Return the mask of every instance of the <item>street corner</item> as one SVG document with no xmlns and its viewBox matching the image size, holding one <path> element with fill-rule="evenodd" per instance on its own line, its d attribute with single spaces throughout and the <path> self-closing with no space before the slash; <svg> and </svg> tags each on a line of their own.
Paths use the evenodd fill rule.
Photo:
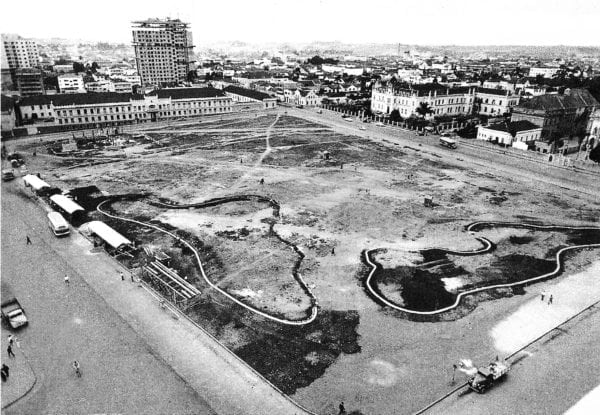
<svg viewBox="0 0 600 415">
<path fill-rule="evenodd" d="M 8 368 L 6 380 L 3 374 L 1 393 L 2 410 L 6 409 L 29 393 L 33 388 L 37 380 L 36 376 L 31 366 L 25 353 L 18 347 L 13 347 L 14 357 L 8 357 L 3 351 L 1 362 L 3 369 Z M 2 336 L 6 337 L 4 332 L 3 330 Z"/>
</svg>

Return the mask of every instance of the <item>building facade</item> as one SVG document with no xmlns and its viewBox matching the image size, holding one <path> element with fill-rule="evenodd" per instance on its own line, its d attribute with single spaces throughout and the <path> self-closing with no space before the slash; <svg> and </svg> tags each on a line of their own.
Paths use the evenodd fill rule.
<svg viewBox="0 0 600 415">
<path fill-rule="evenodd" d="M 525 149 L 529 146 L 540 140 L 542 129 L 528 121 L 520 121 L 516 122 L 506 122 L 498 123 L 487 126 L 478 126 L 477 139 L 492 142 L 506 146 L 511 146 Z"/>
<path fill-rule="evenodd" d="M 232 99 L 222 91 L 212 88 L 173 88 L 157 90 L 145 96 L 136 94 L 107 92 L 95 93 L 47 95 L 25 98 L 19 104 L 23 120 L 55 119 L 53 124 L 76 128 L 97 128 L 144 122 L 151 122 L 175 118 L 219 114 L 232 112 Z"/>
<path fill-rule="evenodd" d="M 59 93 L 85 93 L 86 91 L 83 80 L 83 76 L 76 74 L 64 74 L 57 77 L 58 81 Z"/>
<path fill-rule="evenodd" d="M 35 68 L 39 67 L 39 54 L 37 44 L 33 41 L 14 35 L 5 35 L 3 34 L 1 38 L 2 48 L 2 69 Z"/>
<path fill-rule="evenodd" d="M 588 123 L 592 114 L 600 107 L 600 103 L 585 89 L 566 89 L 563 94 L 547 94 L 534 97 L 513 108 L 511 121 L 517 121 L 526 120 L 542 128 L 542 138 L 550 141 L 573 136 L 584 137 L 588 128 Z"/>
<path fill-rule="evenodd" d="M 417 109 L 422 105 L 427 105 L 431 116 L 447 116 L 466 115 L 472 113 L 476 88 L 472 87 L 461 87 L 451 88 L 436 84 L 423 84 L 417 85 L 395 84 L 391 82 L 383 83 L 379 82 L 372 88 L 371 109 L 374 113 L 390 113 L 394 110 L 398 110 L 401 116 L 405 118 L 418 115 Z"/>
<path fill-rule="evenodd" d="M 531 67 L 529 73 L 529 77 L 535 77 L 539 75 L 540 75 L 545 78 L 552 78 L 558 73 L 559 69 L 558 67 L 549 67 L 541 66 L 539 67 Z"/>
<path fill-rule="evenodd" d="M 501 116 L 504 114 L 509 113 L 514 106 L 518 105 L 519 101 L 519 95 L 514 95 L 511 91 L 499 89 L 478 88 L 475 95 L 476 99 L 475 98 L 474 112 L 481 115 L 492 116 Z"/>
<path fill-rule="evenodd" d="M 25 97 L 37 95 L 41 95 L 45 93 L 42 71 L 37 68 L 20 68 L 15 70 L 14 76 L 17 89 L 21 97 Z"/>
<path fill-rule="evenodd" d="M 193 45 L 191 33 L 188 29 L 188 24 L 176 19 L 149 19 L 145 21 L 133 21 L 133 44 L 136 58 L 137 70 L 143 85 L 170 85 L 186 81 L 189 73 L 192 69 L 191 64 L 193 57 Z"/>
<path fill-rule="evenodd" d="M 223 90 L 227 96 L 231 97 L 234 103 L 262 103 L 261 108 L 266 109 L 275 108 L 277 105 L 277 98 L 273 97 L 268 94 L 258 91 L 239 87 L 232 85 L 228 85 Z"/>
</svg>

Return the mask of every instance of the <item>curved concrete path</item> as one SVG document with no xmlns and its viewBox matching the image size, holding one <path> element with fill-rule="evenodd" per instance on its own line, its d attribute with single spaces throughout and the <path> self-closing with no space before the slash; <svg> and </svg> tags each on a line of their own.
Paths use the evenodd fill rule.
<svg viewBox="0 0 600 415">
<path fill-rule="evenodd" d="M 316 319 L 318 312 L 318 308 L 316 304 L 316 299 L 298 273 L 298 278 L 302 285 L 302 288 L 311 295 L 311 299 L 313 303 L 310 310 L 310 316 L 301 320 L 291 320 L 277 317 L 257 309 L 239 300 L 225 291 L 211 281 L 206 274 L 203 268 L 202 262 L 196 249 L 189 243 L 176 235 L 157 226 L 127 218 L 116 216 L 102 210 L 102 206 L 109 201 L 105 200 L 97 206 L 97 211 L 106 216 L 111 218 L 136 224 L 142 226 L 154 229 L 161 232 L 186 245 L 194 254 L 200 271 L 203 278 L 208 285 L 235 303 L 252 312 L 263 317 L 281 324 L 297 326 L 305 325 L 311 323 Z"/>
<path fill-rule="evenodd" d="M 538 276 L 513 283 L 490 285 L 462 292 L 458 294 L 455 301 L 452 305 L 432 311 L 418 311 L 405 308 L 397 305 L 378 293 L 371 284 L 374 275 L 378 265 L 372 261 L 370 255 L 375 249 L 366 251 L 365 256 L 365 260 L 372 268 L 365 282 L 365 285 L 371 294 L 380 301 L 391 308 L 404 312 L 416 315 L 437 315 L 454 309 L 458 307 L 464 297 L 480 292 L 502 288 L 509 288 L 517 286 L 529 284 L 553 277 L 560 273 L 563 265 L 562 256 L 566 251 L 589 248 L 600 248 L 600 244 L 588 244 L 565 247 L 558 251 L 555 256 L 556 268 L 551 272 Z M 600 231 L 600 228 L 592 227 L 577 227 L 546 225 L 532 225 L 519 223 L 497 222 L 475 222 L 466 226 L 467 231 L 472 231 L 479 226 L 504 227 L 519 227 L 531 229 L 554 230 L 596 230 Z M 487 247 L 476 251 L 458 251 L 442 250 L 449 253 L 457 255 L 472 255 L 484 253 L 488 251 L 492 248 L 491 242 L 484 238 L 476 238 L 481 242 L 489 244 Z"/>
</svg>

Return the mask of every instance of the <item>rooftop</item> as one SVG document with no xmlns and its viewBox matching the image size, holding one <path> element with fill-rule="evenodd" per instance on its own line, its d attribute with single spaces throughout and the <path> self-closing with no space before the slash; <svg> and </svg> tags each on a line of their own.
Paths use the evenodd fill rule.
<svg viewBox="0 0 600 415">
<path fill-rule="evenodd" d="M 478 89 L 477 87 L 477 93 L 482 94 L 489 94 L 493 95 L 506 96 L 509 92 L 509 91 L 501 89 L 489 88 L 483 88 L 479 87 Z"/>
<path fill-rule="evenodd" d="M 132 99 L 143 99 L 143 95 L 139 95 L 128 93 L 103 92 L 101 93 L 62 94 L 50 95 L 40 95 L 23 98 L 20 103 L 21 106 L 41 105 L 52 104 L 55 106 L 80 105 L 105 104 L 111 103 L 128 102 Z"/>
<path fill-rule="evenodd" d="M 564 94 L 551 94 L 539 95 L 517 106 L 516 109 L 535 110 L 547 111 L 571 109 L 577 109 L 592 106 L 600 107 L 600 104 L 591 94 L 588 90 L 583 88 L 581 89 L 576 89 L 566 90 Z"/>
<path fill-rule="evenodd" d="M 226 87 L 225 86 L 224 91 L 234 94 L 244 96 L 261 101 L 265 99 L 269 99 L 273 97 L 265 93 L 249 89 L 239 87 L 230 85 Z"/>
<path fill-rule="evenodd" d="M 221 90 L 211 87 L 207 87 L 203 88 L 168 88 L 155 90 L 147 95 L 155 95 L 159 98 L 170 98 L 174 100 L 183 99 L 202 98 L 223 97 L 227 95 Z"/>
<path fill-rule="evenodd" d="M 524 120 L 523 121 L 509 122 L 503 122 L 494 124 L 484 127 L 485 128 L 497 131 L 506 132 L 510 133 L 514 137 L 518 133 L 523 131 L 527 131 L 537 129 L 542 128 L 528 121 Z"/>
</svg>

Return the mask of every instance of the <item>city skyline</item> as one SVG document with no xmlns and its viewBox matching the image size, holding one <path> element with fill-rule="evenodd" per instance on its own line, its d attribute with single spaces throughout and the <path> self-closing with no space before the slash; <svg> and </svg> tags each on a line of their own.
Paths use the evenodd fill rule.
<svg viewBox="0 0 600 415">
<path fill-rule="evenodd" d="M 500 6 L 471 0 L 451 1 L 437 0 L 418 4 L 377 0 L 370 2 L 366 11 L 364 4 L 356 1 L 310 0 L 295 8 L 292 3 L 278 0 L 260 0 L 251 3 L 234 0 L 228 4 L 227 10 L 214 3 L 180 0 L 166 3 L 155 0 L 144 2 L 127 2 L 105 1 L 102 7 L 92 11 L 81 8 L 80 3 L 70 0 L 63 0 L 50 3 L 34 1 L 33 6 L 37 12 L 22 18 L 18 2 L 3 4 L 2 33 L 15 33 L 27 38 L 58 38 L 125 43 L 131 44 L 131 21 L 159 17 L 178 18 L 190 24 L 196 47 L 216 42 L 241 41 L 252 43 L 303 43 L 315 41 L 337 41 L 347 43 L 394 43 L 432 45 L 518 45 L 545 46 L 558 45 L 581 46 L 600 46 L 596 30 L 600 14 L 600 4 L 591 0 L 579 0 L 570 3 L 568 9 L 558 0 L 543 2 L 536 0 L 509 1 Z M 47 24 L 50 16 L 53 24 Z"/>
</svg>

